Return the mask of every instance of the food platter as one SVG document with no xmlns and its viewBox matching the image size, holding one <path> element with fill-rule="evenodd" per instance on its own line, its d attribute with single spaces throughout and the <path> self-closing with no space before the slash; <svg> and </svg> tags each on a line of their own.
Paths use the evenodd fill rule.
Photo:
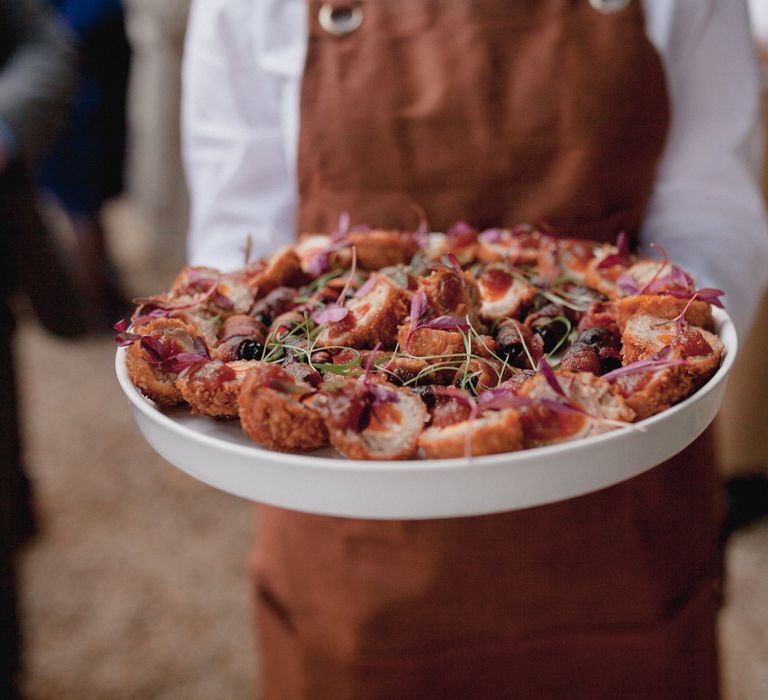
<svg viewBox="0 0 768 700">
<path fill-rule="evenodd" d="M 736 356 L 737 344 L 735 329 L 725 311 L 713 309 L 718 332 L 726 351 L 721 367 L 705 386 L 676 406 L 638 423 L 590 438 L 516 452 L 472 458 L 380 462 L 346 459 L 330 448 L 303 455 L 282 453 L 259 448 L 244 435 L 237 422 L 219 422 L 178 409 L 159 409 L 132 384 L 125 369 L 125 348 L 117 350 L 116 367 L 118 380 L 129 401 L 139 430 L 158 454 L 189 475 L 213 487 L 250 500 L 299 511 L 336 516 L 381 519 L 423 519 L 487 514 L 547 504 L 592 492 L 639 475 L 684 449 L 712 422 L 724 396 L 727 377 Z"/>
</svg>

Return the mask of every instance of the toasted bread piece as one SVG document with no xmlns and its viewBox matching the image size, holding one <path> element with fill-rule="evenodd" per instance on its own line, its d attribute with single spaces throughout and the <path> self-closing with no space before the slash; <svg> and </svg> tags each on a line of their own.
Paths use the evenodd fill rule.
<svg viewBox="0 0 768 700">
<path fill-rule="evenodd" d="M 324 417 L 332 445 L 345 456 L 352 459 L 381 460 L 409 459 L 415 456 L 418 438 L 428 417 L 427 410 L 421 399 L 408 389 L 398 388 L 386 383 L 372 382 L 378 393 L 373 394 L 366 384 L 357 380 L 345 380 L 336 390 L 320 392 L 309 399 L 309 404 Z"/>
<path fill-rule="evenodd" d="M 318 335 L 317 346 L 342 345 L 358 348 L 369 348 L 381 343 L 384 348 L 391 348 L 395 345 L 398 326 L 408 315 L 410 294 L 394 284 L 385 276 L 374 273 L 375 277 L 374 285 L 363 297 L 350 299 L 346 305 L 349 313 L 339 321 L 324 324 Z"/>
<path fill-rule="evenodd" d="M 141 336 L 149 336 L 161 355 L 147 347 L 142 341 L 137 340 L 128 347 L 126 354 L 126 368 L 131 380 L 142 392 L 146 396 L 161 406 L 172 406 L 183 403 L 183 398 L 175 383 L 179 375 L 172 367 L 172 356 L 182 353 L 196 353 L 195 339 L 198 335 L 195 328 L 177 319 L 160 318 L 143 323 L 139 330 Z"/>
<path fill-rule="evenodd" d="M 212 361 L 192 367 L 186 372 L 182 373 L 176 381 L 176 385 L 185 401 L 189 404 L 193 413 L 202 414 L 217 418 L 234 418 L 238 416 L 237 399 L 242 382 L 248 370 L 253 366 L 255 362 L 243 360 L 225 363 L 219 360 Z"/>
<path fill-rule="evenodd" d="M 418 440 L 419 451 L 425 457 L 431 459 L 464 457 L 467 453 L 467 445 L 471 456 L 478 456 L 515 451 L 523 448 L 523 432 L 518 411 L 514 409 L 505 409 L 500 411 L 488 411 L 473 420 L 466 420 L 443 427 L 430 427 L 424 430 Z"/>
<path fill-rule="evenodd" d="M 623 298 L 613 302 L 619 327 L 623 330 L 629 319 L 639 314 L 643 314 L 669 320 L 676 318 L 682 313 L 689 301 L 668 295 L 641 295 Z M 712 332 L 714 324 L 710 303 L 696 299 L 690 304 L 685 314 L 686 321 L 692 325 L 701 327 Z"/>
<path fill-rule="evenodd" d="M 279 366 L 264 362 L 254 362 L 243 380 L 237 400 L 241 424 L 245 433 L 259 445 L 280 451 L 309 451 L 325 446 L 328 441 L 327 432 L 321 416 L 301 400 L 305 395 L 314 392 L 313 388 Z"/>
<path fill-rule="evenodd" d="M 502 266 L 493 265 L 488 267 L 483 271 L 478 280 L 478 287 L 481 300 L 480 315 L 484 320 L 491 321 L 507 317 L 517 317 L 524 308 L 529 305 L 537 295 L 537 289 L 520 278 L 513 275 Z"/>
</svg>

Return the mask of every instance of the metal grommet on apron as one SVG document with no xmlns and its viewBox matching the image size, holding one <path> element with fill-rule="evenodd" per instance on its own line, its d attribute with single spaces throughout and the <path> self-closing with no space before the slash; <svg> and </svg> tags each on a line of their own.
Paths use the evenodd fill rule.
<svg viewBox="0 0 768 700">
<path fill-rule="evenodd" d="M 630 4 L 631 0 L 589 0 L 590 4 L 595 10 L 607 14 L 620 11 L 626 8 Z"/>
<path fill-rule="evenodd" d="M 334 36 L 339 37 L 347 36 L 355 31 L 361 26 L 364 14 L 362 7 L 359 3 L 352 4 L 348 6 L 339 6 L 328 3 L 324 3 L 320 8 L 318 15 L 318 20 L 321 27 L 327 32 Z"/>
</svg>

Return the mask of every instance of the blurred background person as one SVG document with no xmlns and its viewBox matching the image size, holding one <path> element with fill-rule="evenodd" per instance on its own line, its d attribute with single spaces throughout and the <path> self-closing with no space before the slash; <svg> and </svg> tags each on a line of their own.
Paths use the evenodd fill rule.
<svg viewBox="0 0 768 700">
<path fill-rule="evenodd" d="M 123 193 L 126 143 L 126 95 L 130 62 L 130 48 L 126 37 L 122 4 L 119 0 L 50 0 L 78 38 L 79 81 L 64 132 L 58 137 L 49 154 L 38 170 L 38 180 L 67 214 L 74 232 L 75 250 L 92 327 L 107 330 L 125 313 L 127 306 L 117 269 L 107 250 L 103 217 L 104 204 Z"/>
<path fill-rule="evenodd" d="M 768 447 L 763 439 L 759 439 L 768 423 L 768 404 L 765 400 L 768 390 L 768 365 L 765 361 L 765 348 L 768 343 L 768 294 L 763 297 L 753 330 L 747 335 L 739 338 L 740 347 L 739 356 L 729 380 L 728 391 L 718 418 L 718 429 L 720 464 L 724 480 L 727 510 L 723 530 L 725 537 L 768 514 Z M 750 0 L 749 4 L 759 64 L 762 93 L 762 129 L 765 140 L 768 135 L 768 29 L 768 0 Z M 768 201 L 768 168 L 762 166 L 762 196 Z"/>
<path fill-rule="evenodd" d="M 57 130 L 69 100 L 73 84 L 75 60 L 69 34 L 53 15 L 35 0 L 0 0 L 0 410 L 2 417 L 0 424 L 0 698 L 17 698 L 17 676 L 20 658 L 20 645 L 16 606 L 15 562 L 19 545 L 34 528 L 28 480 L 23 472 L 12 342 L 15 321 L 9 305 L 10 297 L 20 286 L 24 288 L 43 322 L 49 329 L 66 336 L 83 331 L 82 318 L 78 316 L 75 288 L 38 214 L 28 168 L 41 156 Z M 61 299 L 67 299 L 66 307 L 61 309 Z"/>
<path fill-rule="evenodd" d="M 181 161 L 180 128 L 181 63 L 190 0 L 124 0 L 127 29 L 132 51 L 128 104 L 128 135 L 130 146 L 128 152 L 126 177 L 130 198 L 150 235 L 149 245 L 152 251 L 179 268 L 184 262 L 184 243 L 188 222 L 188 196 Z"/>
</svg>

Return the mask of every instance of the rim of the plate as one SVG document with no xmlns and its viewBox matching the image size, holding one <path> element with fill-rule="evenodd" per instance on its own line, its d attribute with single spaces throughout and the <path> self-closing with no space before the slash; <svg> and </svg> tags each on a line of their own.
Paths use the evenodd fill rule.
<svg viewBox="0 0 768 700">
<path fill-rule="evenodd" d="M 404 460 L 355 460 L 343 458 L 318 457 L 311 454 L 285 453 L 262 448 L 257 445 L 242 445 L 222 440 L 217 437 L 201 433 L 185 425 L 180 424 L 161 410 L 140 392 L 129 379 L 125 365 L 126 348 L 118 348 L 115 361 L 116 372 L 119 384 L 133 406 L 155 422 L 181 437 L 191 441 L 212 446 L 243 457 L 258 459 L 267 455 L 272 462 L 308 467 L 357 470 L 366 469 L 373 471 L 417 468 L 440 470 L 464 468 L 468 465 L 487 466 L 503 462 L 513 468 L 515 463 L 559 457 L 562 453 L 586 450 L 622 439 L 628 432 L 642 428 L 648 430 L 701 402 L 724 381 L 736 358 L 738 350 L 738 341 L 732 321 L 724 310 L 715 308 L 713 312 L 718 334 L 725 348 L 724 358 L 717 372 L 703 387 L 680 403 L 660 413 L 624 428 L 619 428 L 599 435 L 552 445 L 511 452 L 467 458 Z"/>
</svg>

